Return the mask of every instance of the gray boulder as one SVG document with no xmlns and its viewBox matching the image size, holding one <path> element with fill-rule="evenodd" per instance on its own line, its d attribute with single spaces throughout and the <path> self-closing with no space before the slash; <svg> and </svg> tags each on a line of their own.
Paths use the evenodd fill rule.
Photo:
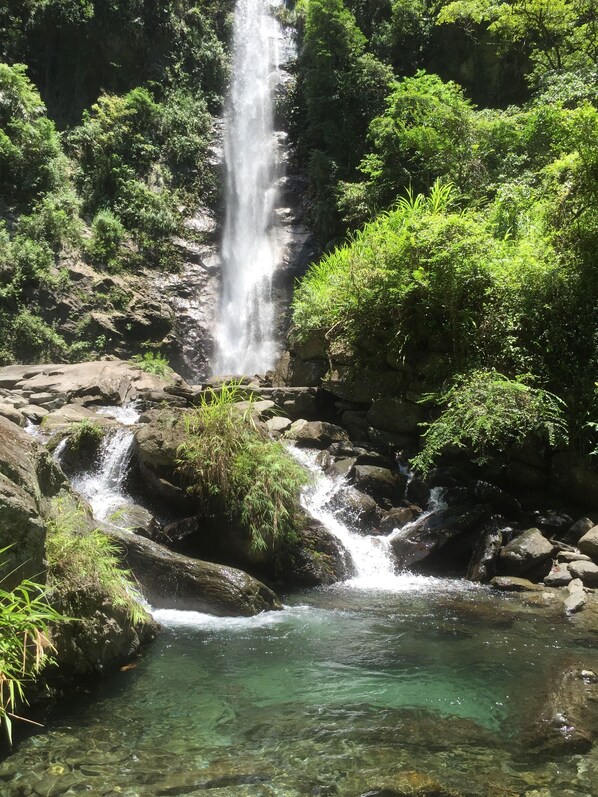
<svg viewBox="0 0 598 797">
<path fill-rule="evenodd" d="M 592 562 L 578 561 L 569 563 L 568 567 L 570 572 L 574 578 L 579 578 L 585 586 L 593 587 L 598 586 L 598 566 Z"/>
<path fill-rule="evenodd" d="M 281 605 L 276 596 L 269 588 L 243 571 L 234 568 L 202 561 L 171 552 L 163 546 L 133 534 L 107 527 L 104 532 L 123 547 L 125 561 L 134 573 L 150 603 L 157 608 L 175 608 L 203 612 L 220 616 L 252 616 L 266 610 L 280 609 Z"/>
<path fill-rule="evenodd" d="M 394 506 L 404 499 L 407 485 L 407 476 L 397 471 L 371 465 L 355 465 L 350 474 L 350 481 L 357 489 L 369 495 L 379 503 L 387 502 Z"/>
<path fill-rule="evenodd" d="M 339 426 L 321 421 L 309 421 L 301 419 L 294 422 L 285 435 L 290 439 L 295 440 L 297 446 L 323 449 L 335 442 L 349 442 L 349 437 L 346 431 Z"/>
<path fill-rule="evenodd" d="M 467 569 L 466 578 L 471 581 L 485 583 L 489 582 L 496 572 L 496 564 L 503 541 L 504 518 L 492 518 L 482 531 L 475 546 Z"/>
<path fill-rule="evenodd" d="M 598 561 L 598 526 L 594 526 L 589 530 L 579 539 L 578 546 L 580 551 L 590 557 L 594 561 Z"/>
<path fill-rule="evenodd" d="M 564 537 L 564 541 L 572 545 L 577 545 L 580 539 L 596 525 L 590 518 L 582 517 L 575 522 L 568 530 Z"/>
<path fill-rule="evenodd" d="M 541 533 L 537 528 L 531 528 L 523 532 L 502 549 L 499 559 L 499 572 L 503 575 L 521 576 L 549 562 L 554 552 L 555 548 Z"/>
<path fill-rule="evenodd" d="M 429 515 L 424 515 L 404 529 L 392 536 L 391 543 L 400 567 L 404 569 L 420 565 L 434 554 L 444 551 L 447 546 L 460 538 L 467 537 L 479 527 L 489 515 L 490 509 L 487 505 L 444 509 Z M 449 556 L 443 562 L 437 562 L 439 570 L 449 570 L 454 566 Z"/>
<path fill-rule="evenodd" d="M 573 579 L 569 566 L 565 563 L 559 563 L 553 567 L 548 575 L 544 579 L 544 585 L 552 587 L 560 587 L 567 586 Z"/>
</svg>

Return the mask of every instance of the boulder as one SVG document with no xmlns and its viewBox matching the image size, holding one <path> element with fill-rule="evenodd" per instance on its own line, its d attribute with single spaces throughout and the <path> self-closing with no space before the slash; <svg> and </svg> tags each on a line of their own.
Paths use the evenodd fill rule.
<svg viewBox="0 0 598 797">
<path fill-rule="evenodd" d="M 503 541 L 504 518 L 500 517 L 490 518 L 488 523 L 482 530 L 474 548 L 467 570 L 466 577 L 469 581 L 487 583 L 492 579 L 496 572 L 496 564 Z"/>
<path fill-rule="evenodd" d="M 294 422 L 286 434 L 287 437 L 295 441 L 298 447 L 326 448 L 333 443 L 342 441 L 349 442 L 349 437 L 346 431 L 339 426 L 321 421 L 309 421 L 301 419 Z"/>
<path fill-rule="evenodd" d="M 499 571 L 501 575 L 521 576 L 549 562 L 554 552 L 555 548 L 541 533 L 537 528 L 531 528 L 521 533 L 502 549 L 499 559 Z M 548 569 L 545 576 L 550 568 L 547 564 Z"/>
<path fill-rule="evenodd" d="M 411 507 L 397 507 L 390 510 L 383 515 L 380 521 L 378 531 L 382 535 L 387 536 L 396 530 L 400 529 L 408 523 L 412 522 L 416 517 L 417 513 L 415 509 Z"/>
<path fill-rule="evenodd" d="M 350 481 L 357 489 L 369 495 L 380 504 L 387 502 L 392 505 L 396 505 L 404 499 L 407 485 L 407 477 L 402 473 L 385 468 L 369 465 L 356 465 L 350 473 Z"/>
<path fill-rule="evenodd" d="M 319 521 L 306 516 L 299 532 L 296 544 L 281 553 L 277 558 L 276 569 L 279 580 L 287 587 L 305 587 L 324 586 L 350 578 L 354 572 L 354 567 L 350 556 L 339 540 L 326 529 Z"/>
<path fill-rule="evenodd" d="M 404 569 L 420 566 L 434 554 L 443 551 L 449 543 L 463 537 L 467 537 L 477 530 L 491 512 L 489 506 L 470 506 L 444 509 L 421 517 L 406 528 L 391 537 L 391 544 L 397 558 L 399 566 Z M 437 562 L 439 569 L 450 569 L 454 563 L 448 558 L 443 562 Z"/>
<path fill-rule="evenodd" d="M 594 562 L 578 561 L 569 563 L 568 568 L 573 577 L 573 578 L 580 579 L 585 586 L 593 587 L 598 586 L 598 566 Z"/>
<path fill-rule="evenodd" d="M 567 587 L 568 595 L 564 602 L 565 610 L 567 614 L 573 614 L 582 610 L 587 602 L 587 597 L 581 579 L 576 578 L 571 581 Z"/>
<path fill-rule="evenodd" d="M 593 528 L 594 528 L 595 524 L 590 518 L 583 517 L 579 519 L 569 528 L 564 536 L 564 541 L 572 545 L 577 545 L 580 539 Z"/>
<path fill-rule="evenodd" d="M 421 479 L 417 478 L 413 478 L 408 481 L 406 496 L 407 500 L 416 505 L 422 508 L 426 507 L 429 501 L 431 492 L 430 487 Z"/>
<path fill-rule="evenodd" d="M 348 488 L 341 493 L 333 507 L 336 516 L 351 529 L 363 534 L 373 534 L 378 525 L 379 511 L 377 503 L 372 497 L 353 488 Z"/>
<path fill-rule="evenodd" d="M 138 463 L 145 490 L 151 495 L 159 498 L 179 513 L 187 511 L 191 514 L 193 505 L 186 492 L 186 487 L 178 468 L 179 448 L 185 439 L 184 424 L 170 411 L 154 411 L 144 417 L 145 423 L 135 430 L 134 455 Z"/>
<path fill-rule="evenodd" d="M 598 736 L 598 678 L 593 671 L 579 667 L 571 667 L 562 673 L 548 696 L 544 700 L 538 716 L 523 729 L 521 740 L 526 751 L 546 756 L 567 756 L 588 752 Z"/>
<path fill-rule="evenodd" d="M 64 475 L 47 451 L 33 438 L 12 422 L 0 417 L 0 549 L 8 548 L 0 556 L 0 578 L 3 588 L 9 590 L 27 577 L 38 581 L 43 580 L 45 568 L 45 530 L 43 517 L 49 500 L 67 486 Z"/>
<path fill-rule="evenodd" d="M 507 592 L 540 592 L 544 589 L 541 585 L 534 583 L 527 579 L 523 578 L 504 576 L 496 576 L 490 580 L 490 585 L 497 590 Z"/>
<path fill-rule="evenodd" d="M 290 419 L 283 416 L 276 416 L 266 420 L 266 427 L 272 436 L 279 436 L 289 430 L 292 423 Z"/>
<path fill-rule="evenodd" d="M 552 587 L 560 587 L 567 586 L 574 579 L 567 564 L 563 563 L 558 563 L 557 565 L 553 566 L 549 574 L 544 579 L 544 585 Z"/>
<path fill-rule="evenodd" d="M 578 546 L 580 551 L 588 556 L 594 561 L 598 562 L 598 526 L 594 526 L 584 534 L 578 541 Z"/>
<path fill-rule="evenodd" d="M 416 435 L 420 432 L 420 425 L 424 419 L 424 413 L 421 406 L 396 398 L 382 398 L 373 402 L 371 407 L 367 414 L 367 420 L 372 427 L 388 432 L 401 434 Z"/>
<path fill-rule="evenodd" d="M 163 546 L 138 536 L 112 528 L 105 528 L 106 534 L 122 546 L 126 562 L 134 573 L 150 603 L 157 608 L 173 608 L 198 611 L 219 616 L 252 616 L 266 610 L 283 608 L 275 595 L 269 588 L 243 571 L 234 568 L 202 561 L 171 552 Z"/>
<path fill-rule="evenodd" d="M 56 401 L 62 404 L 68 403 L 77 397 L 86 402 L 121 404 L 151 393 L 162 395 L 165 400 L 169 399 L 165 389 L 172 383 L 158 376 L 147 373 L 130 362 L 115 359 L 71 364 L 29 366 L 9 366 L 0 369 L 0 386 L 19 391 L 27 396 L 45 395 L 44 406 Z M 178 375 L 172 375 L 172 382 L 183 385 L 183 380 Z"/>
<path fill-rule="evenodd" d="M 577 561 L 591 561 L 591 558 L 585 554 L 582 554 L 576 551 L 559 551 L 557 554 L 557 561 L 560 562 L 565 562 L 565 563 Z"/>
</svg>

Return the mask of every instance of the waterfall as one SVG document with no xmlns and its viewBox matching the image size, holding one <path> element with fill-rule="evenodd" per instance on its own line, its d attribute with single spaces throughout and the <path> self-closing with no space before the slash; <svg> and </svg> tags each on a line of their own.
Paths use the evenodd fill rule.
<svg viewBox="0 0 598 797">
<path fill-rule="evenodd" d="M 92 472 L 83 475 L 73 481 L 73 487 L 86 498 L 91 506 L 94 518 L 101 521 L 106 521 L 128 502 L 124 490 L 124 484 L 128 469 L 134 437 L 133 432 L 126 428 L 119 428 L 107 434 L 102 444 L 98 465 Z"/>
<path fill-rule="evenodd" d="M 281 29 L 269 12 L 269 0 L 237 0 L 234 26 L 232 80 L 227 112 L 224 146 L 227 175 L 226 198 L 226 216 L 222 248 L 222 285 L 220 319 L 216 335 L 215 371 L 222 374 L 247 374 L 263 372 L 273 366 L 276 357 L 275 324 L 272 284 L 273 275 L 280 258 L 280 253 L 273 221 L 279 160 L 273 121 L 273 93 L 278 80 L 278 44 Z"/>
<path fill-rule="evenodd" d="M 343 495 L 354 489 L 340 476 L 332 477 L 322 472 L 315 460 L 319 452 L 305 449 L 289 448 L 294 457 L 312 473 L 313 483 L 303 492 L 303 505 L 308 513 L 323 524 L 343 545 L 351 557 L 355 570 L 355 576 L 344 584 L 361 589 L 401 591 L 429 582 L 431 578 L 409 574 L 396 572 L 394 555 L 391 546 L 391 541 L 397 532 L 396 528 L 387 536 L 365 536 L 352 529 L 340 516 L 338 505 L 343 503 Z M 441 490 L 434 489 L 425 515 L 430 514 L 445 506 L 442 502 Z M 407 529 L 409 524 L 402 528 Z"/>
</svg>

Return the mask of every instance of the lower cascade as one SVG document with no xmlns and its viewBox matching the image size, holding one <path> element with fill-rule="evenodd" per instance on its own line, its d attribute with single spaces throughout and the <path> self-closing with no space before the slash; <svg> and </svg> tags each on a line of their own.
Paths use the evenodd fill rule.
<svg viewBox="0 0 598 797">
<path fill-rule="evenodd" d="M 395 560 L 390 548 L 390 538 L 382 536 L 365 536 L 351 529 L 346 519 L 347 513 L 343 511 L 343 496 L 352 489 L 341 476 L 332 477 L 323 473 L 316 463 L 318 453 L 307 449 L 292 448 L 292 453 L 312 474 L 313 484 L 305 490 L 303 497 L 304 506 L 310 515 L 321 522 L 342 544 L 350 554 L 356 574 L 347 582 L 347 586 L 364 589 L 389 590 L 393 591 L 410 588 L 429 580 L 423 577 L 396 573 Z M 439 491 L 435 490 L 431 498 L 428 513 L 444 506 Z"/>
</svg>

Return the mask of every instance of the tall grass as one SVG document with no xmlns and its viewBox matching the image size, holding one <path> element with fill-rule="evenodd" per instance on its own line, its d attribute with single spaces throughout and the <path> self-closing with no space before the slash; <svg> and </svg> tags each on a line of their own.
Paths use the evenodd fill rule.
<svg viewBox="0 0 598 797">
<path fill-rule="evenodd" d="M 51 515 L 47 525 L 46 552 L 50 582 L 61 596 L 75 596 L 93 591 L 104 593 L 112 606 L 124 609 L 133 624 L 139 624 L 147 619 L 147 614 L 140 601 L 140 594 L 132 574 L 122 566 L 122 552 L 119 545 L 98 529 L 90 527 L 90 520 L 83 509 L 72 499 L 58 498 L 53 501 Z"/>
<path fill-rule="evenodd" d="M 246 392 L 239 384 L 231 383 L 216 391 L 212 390 L 203 396 L 199 407 L 187 417 L 186 440 L 179 448 L 180 468 L 190 483 L 189 490 L 199 498 L 205 512 L 222 511 L 234 522 L 240 523 L 250 536 L 252 548 L 257 551 L 269 549 L 274 550 L 295 538 L 299 516 L 299 498 L 301 489 L 307 482 L 307 475 L 280 443 L 270 440 L 255 421 L 252 396 L 247 398 Z M 243 400 L 243 408 L 237 406 Z"/>
<path fill-rule="evenodd" d="M 0 588 L 0 727 L 12 744 L 12 728 L 14 719 L 25 719 L 15 714 L 19 704 L 27 703 L 25 691 L 27 686 L 39 672 L 51 659 L 52 647 L 49 636 L 49 626 L 67 620 L 48 604 L 46 592 L 41 586 L 26 579 L 10 593 Z M 2 549 L 0 555 L 6 550 Z"/>
</svg>

